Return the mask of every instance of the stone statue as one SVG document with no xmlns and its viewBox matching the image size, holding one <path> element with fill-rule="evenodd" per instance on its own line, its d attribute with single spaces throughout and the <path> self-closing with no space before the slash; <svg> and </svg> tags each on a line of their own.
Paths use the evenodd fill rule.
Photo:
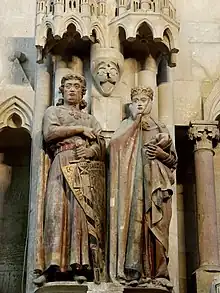
<svg viewBox="0 0 220 293">
<path fill-rule="evenodd" d="M 119 128 L 114 134 L 110 142 L 110 255 L 109 259 L 110 263 L 110 276 L 112 280 L 118 281 L 122 284 L 129 286 L 144 286 L 142 287 L 158 286 L 162 287 L 166 290 L 171 290 L 173 286 L 169 279 L 169 275 L 167 267 L 168 263 L 168 249 L 169 227 L 171 216 L 172 186 L 174 182 L 173 172 L 177 164 L 177 156 L 170 136 L 166 126 L 154 120 L 150 115 L 152 107 L 153 95 L 152 89 L 148 87 L 137 87 L 132 89 L 131 94 L 130 117 L 122 122 Z"/>
<path fill-rule="evenodd" d="M 45 203 L 43 235 L 43 244 L 42 251 L 38 251 L 38 259 L 41 252 L 42 257 L 42 268 L 38 270 L 38 277 L 33 281 L 36 285 L 40 286 L 47 282 L 61 280 L 75 280 L 82 283 L 87 280 L 100 282 L 103 267 L 104 233 L 105 199 L 105 170 L 104 166 L 105 148 L 105 144 L 104 139 L 100 136 L 101 130 L 100 126 L 95 117 L 82 111 L 86 106 L 86 101 L 82 98 L 86 91 L 86 82 L 83 76 L 76 74 L 68 74 L 62 78 L 60 90 L 63 96 L 63 104 L 61 103 L 57 106 L 52 106 L 47 109 L 44 116 L 43 125 L 43 134 L 46 145 L 52 159 L 47 182 L 47 187 L 45 197 Z"/>
</svg>

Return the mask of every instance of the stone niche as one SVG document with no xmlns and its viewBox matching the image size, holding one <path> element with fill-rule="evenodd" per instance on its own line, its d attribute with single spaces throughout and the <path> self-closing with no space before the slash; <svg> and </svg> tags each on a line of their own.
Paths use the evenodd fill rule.
<svg viewBox="0 0 220 293">
<path fill-rule="evenodd" d="M 1 245 L 0 254 L 0 293 L 15 293 L 20 292 L 25 283 L 25 278 L 26 272 L 24 268 L 24 260 L 27 234 L 29 181 L 30 149 L 30 135 L 23 129 L 14 129 L 5 127 L 0 133 L 0 201 L 0 241 Z"/>
</svg>

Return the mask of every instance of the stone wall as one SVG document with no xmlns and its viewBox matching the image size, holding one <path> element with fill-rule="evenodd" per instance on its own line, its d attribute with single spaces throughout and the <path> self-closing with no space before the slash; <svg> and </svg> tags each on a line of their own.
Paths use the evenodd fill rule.
<svg viewBox="0 0 220 293">
<path fill-rule="evenodd" d="M 220 40 L 219 27 L 220 21 L 218 13 L 219 2 L 216 0 L 212 1 L 212 7 L 208 0 L 203 1 L 199 0 L 193 2 L 177 0 L 176 3 L 177 15 L 180 21 L 179 42 L 179 47 L 180 51 L 177 56 L 177 65 L 174 76 L 174 102 L 175 124 L 183 124 L 187 125 L 190 120 L 203 118 L 203 112 L 202 101 L 206 100 L 219 78 L 220 60 Z"/>
<path fill-rule="evenodd" d="M 0 8 L 0 24 L 1 28 L 0 35 L 0 57 L 1 61 L 0 68 L 0 104 L 13 96 L 17 96 L 24 101 L 33 109 L 34 98 L 35 72 L 36 57 L 35 40 L 35 22 L 36 0 L 27 1 L 23 0 L 21 1 L 2 1 Z M 26 55 L 26 59 L 21 65 L 18 59 L 14 55 L 16 51 L 22 52 Z"/>
</svg>

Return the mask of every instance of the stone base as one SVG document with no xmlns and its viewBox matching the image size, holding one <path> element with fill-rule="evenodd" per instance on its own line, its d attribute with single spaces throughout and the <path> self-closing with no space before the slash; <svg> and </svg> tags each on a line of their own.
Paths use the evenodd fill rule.
<svg viewBox="0 0 220 293">
<path fill-rule="evenodd" d="M 81 285 L 75 282 L 52 282 L 46 284 L 42 287 L 38 288 L 35 292 L 36 293 L 86 293 L 88 290 L 88 286 L 83 284 Z"/>
<path fill-rule="evenodd" d="M 170 292 L 165 288 L 143 288 L 137 287 L 135 288 L 124 288 L 124 293 L 165 293 Z"/>
<path fill-rule="evenodd" d="M 88 293 L 123 293 L 124 288 L 119 284 L 118 285 L 111 283 L 102 283 L 99 285 L 97 285 L 93 283 L 88 283 Z"/>
<path fill-rule="evenodd" d="M 212 283 L 212 284 L 211 288 L 210 293 L 219 293 L 220 291 L 220 276 L 216 276 L 218 277 L 215 277 Z"/>
<path fill-rule="evenodd" d="M 99 285 L 92 283 L 79 284 L 75 282 L 53 282 L 45 284 L 43 287 L 37 289 L 34 293 L 165 293 L 170 292 L 165 288 L 154 288 L 129 287 L 125 287 L 111 283 L 102 283 Z"/>
<path fill-rule="evenodd" d="M 52 282 L 50 283 L 46 283 L 43 287 L 39 288 L 34 292 L 37 293 L 87 293 L 85 292 L 92 293 L 123 293 L 123 287 L 119 285 L 118 286 L 112 283 L 102 283 L 99 285 L 92 283 L 79 284 L 75 282 Z"/>
<path fill-rule="evenodd" d="M 200 268 L 195 272 L 194 277 L 195 289 L 193 292 L 201 293 L 205 293 L 210 292 L 214 278 L 218 277 L 220 273 L 220 268 L 216 267 L 203 267 L 205 268 Z"/>
</svg>

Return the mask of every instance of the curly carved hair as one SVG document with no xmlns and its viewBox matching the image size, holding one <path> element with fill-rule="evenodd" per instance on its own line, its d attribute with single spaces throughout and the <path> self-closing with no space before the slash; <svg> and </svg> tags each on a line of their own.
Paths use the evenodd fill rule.
<svg viewBox="0 0 220 293">
<path fill-rule="evenodd" d="M 154 93 L 151 87 L 139 86 L 137 87 L 135 87 L 131 89 L 131 99 L 136 95 L 143 93 L 144 94 L 148 96 L 148 98 L 149 96 L 152 101 L 153 99 L 153 97 Z"/>
<path fill-rule="evenodd" d="M 63 76 L 61 80 L 61 87 L 60 85 L 59 90 L 63 97 L 64 91 L 64 85 L 66 81 L 75 79 L 76 80 L 80 81 L 80 82 L 82 86 L 82 99 L 86 92 L 86 81 L 84 77 L 82 75 L 78 74 L 68 74 L 64 76 Z M 87 103 L 83 98 L 80 103 L 80 109 L 82 109 L 86 108 L 87 104 Z M 57 106 L 65 104 L 63 99 L 59 99 L 58 103 L 56 104 Z"/>
</svg>

